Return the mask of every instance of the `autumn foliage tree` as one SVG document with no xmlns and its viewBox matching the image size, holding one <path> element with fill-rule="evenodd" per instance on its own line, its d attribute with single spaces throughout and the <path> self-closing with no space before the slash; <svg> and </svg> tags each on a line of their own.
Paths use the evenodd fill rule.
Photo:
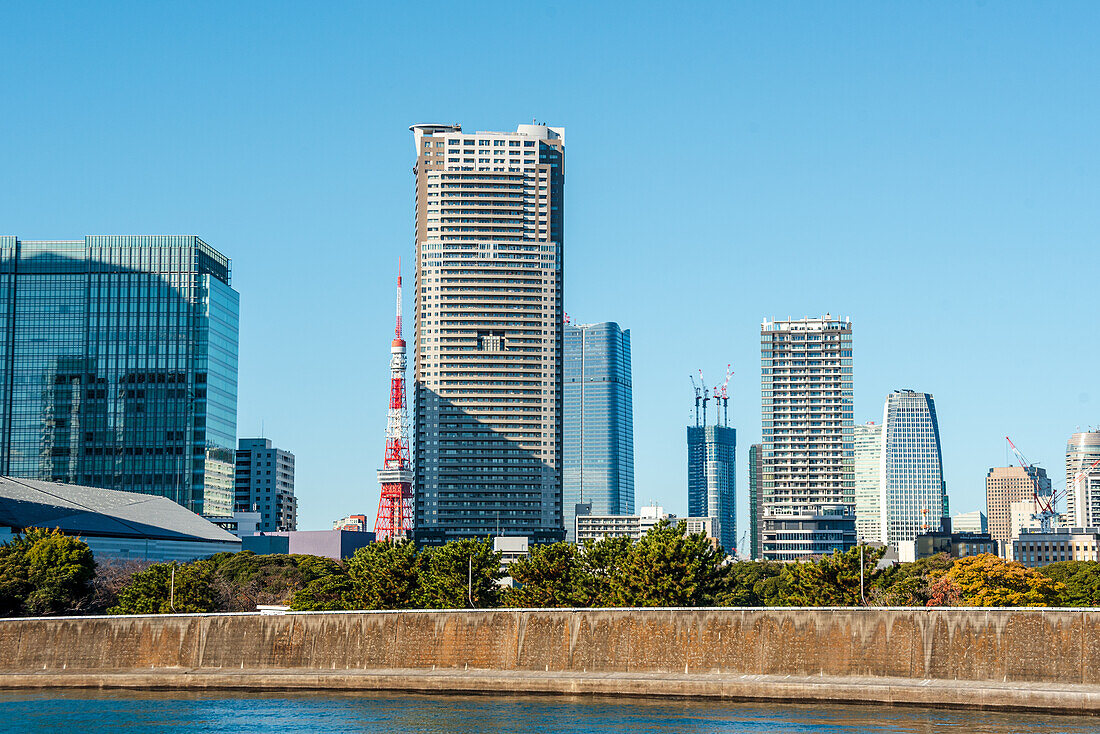
<svg viewBox="0 0 1100 734">
<path fill-rule="evenodd" d="M 1007 561 L 991 554 L 983 554 L 955 560 L 951 567 L 937 579 L 936 584 L 942 584 L 945 590 L 952 585 L 958 589 L 957 603 L 961 606 L 1000 607 L 1058 606 L 1066 586 L 1035 570 L 1015 562 Z"/>
</svg>

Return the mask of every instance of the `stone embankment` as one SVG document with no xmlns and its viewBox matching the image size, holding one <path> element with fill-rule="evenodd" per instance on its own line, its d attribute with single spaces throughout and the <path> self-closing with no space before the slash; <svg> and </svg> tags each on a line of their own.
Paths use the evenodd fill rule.
<svg viewBox="0 0 1100 734">
<path fill-rule="evenodd" d="M 699 696 L 762 700 L 879 703 L 1100 713 L 1100 610 L 936 609 L 637 609 L 434 611 L 90 617 L 0 620 L 0 688 L 97 687 L 272 690 L 317 689 Z"/>
</svg>

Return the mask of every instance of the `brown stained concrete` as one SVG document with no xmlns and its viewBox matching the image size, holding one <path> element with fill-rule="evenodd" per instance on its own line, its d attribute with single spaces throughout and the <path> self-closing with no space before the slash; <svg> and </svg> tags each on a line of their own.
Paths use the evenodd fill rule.
<svg viewBox="0 0 1100 734">
<path fill-rule="evenodd" d="M 149 688 L 335 689 L 700 696 L 773 700 L 807 700 L 1100 712 L 1100 610 L 1045 609 L 634 609 L 371 612 L 20 619 L 0 620 L 0 688 L 63 686 Z"/>
</svg>

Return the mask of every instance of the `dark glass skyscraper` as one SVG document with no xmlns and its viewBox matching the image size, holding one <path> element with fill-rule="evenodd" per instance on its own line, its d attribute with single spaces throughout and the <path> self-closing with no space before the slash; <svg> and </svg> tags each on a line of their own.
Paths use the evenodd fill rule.
<svg viewBox="0 0 1100 734">
<path fill-rule="evenodd" d="M 165 496 L 198 513 L 209 505 L 218 515 L 232 507 L 237 394 L 238 294 L 230 286 L 230 260 L 195 236 L 91 236 L 75 241 L 22 241 L 13 236 L 0 236 L 0 474 L 72 483 Z"/>
<path fill-rule="evenodd" d="M 564 332 L 563 435 L 563 477 L 565 526 L 568 539 L 574 540 L 575 505 L 579 503 L 590 504 L 593 515 L 629 515 L 634 513 L 634 478 L 633 425 L 630 333 L 611 321 L 596 324 L 566 325 Z"/>
<path fill-rule="evenodd" d="M 715 534 L 728 555 L 736 554 L 736 512 L 735 499 L 736 479 L 735 474 L 736 430 L 728 426 L 728 400 L 724 388 L 714 390 L 716 416 L 715 425 L 707 425 L 708 415 L 707 404 L 711 398 L 709 391 L 705 391 L 700 412 L 700 391 L 696 391 L 696 425 L 687 427 L 688 465 L 688 515 L 694 517 L 710 517 L 715 519 Z"/>
</svg>

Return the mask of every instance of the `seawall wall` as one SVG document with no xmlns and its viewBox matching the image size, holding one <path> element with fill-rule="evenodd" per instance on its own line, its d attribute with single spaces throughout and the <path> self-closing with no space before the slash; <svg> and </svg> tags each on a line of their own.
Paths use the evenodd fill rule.
<svg viewBox="0 0 1100 734">
<path fill-rule="evenodd" d="M 1100 712 L 1100 610 L 1032 609 L 843 609 L 624 609 L 359 612 L 0 619 L 0 687 L 90 687 L 275 689 L 318 688 L 550 693 L 598 693 L 894 703 Z"/>
</svg>

